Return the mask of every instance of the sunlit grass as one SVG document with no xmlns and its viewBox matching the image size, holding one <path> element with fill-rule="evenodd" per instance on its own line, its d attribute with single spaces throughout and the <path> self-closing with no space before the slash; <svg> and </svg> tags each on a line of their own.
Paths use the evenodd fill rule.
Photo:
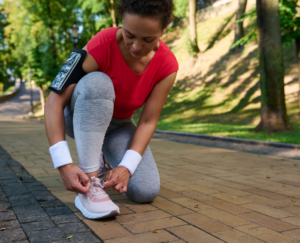
<svg viewBox="0 0 300 243">
<path fill-rule="evenodd" d="M 255 126 L 245 125 L 235 125 L 212 123 L 203 123 L 197 124 L 181 123 L 183 122 L 178 123 L 174 122 L 175 123 L 170 123 L 159 121 L 157 128 L 159 130 L 164 130 L 181 132 L 190 133 L 210 135 L 217 136 L 238 138 L 258 140 L 273 142 L 287 143 L 296 144 L 300 144 L 300 127 L 294 127 L 293 131 L 282 132 L 278 133 L 269 134 L 266 132 L 253 132 Z"/>
</svg>

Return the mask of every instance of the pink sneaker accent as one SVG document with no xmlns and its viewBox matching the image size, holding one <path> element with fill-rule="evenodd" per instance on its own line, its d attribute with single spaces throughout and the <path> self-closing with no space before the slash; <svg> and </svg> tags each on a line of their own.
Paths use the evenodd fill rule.
<svg viewBox="0 0 300 243">
<path fill-rule="evenodd" d="M 120 214 L 119 207 L 113 203 L 109 197 L 103 189 L 103 185 L 100 182 L 99 178 L 91 177 L 90 180 L 91 187 L 89 192 L 86 194 L 78 194 L 78 195 L 75 199 L 75 205 L 82 213 L 86 218 L 94 219 L 101 218 L 105 218 L 115 216 Z"/>
<path fill-rule="evenodd" d="M 103 154 L 101 151 L 100 158 L 100 166 L 98 170 L 98 174 L 97 177 L 101 180 L 99 181 L 103 184 L 106 181 L 109 171 L 112 170 L 111 166 L 109 164 L 105 163 L 103 155 Z"/>
</svg>

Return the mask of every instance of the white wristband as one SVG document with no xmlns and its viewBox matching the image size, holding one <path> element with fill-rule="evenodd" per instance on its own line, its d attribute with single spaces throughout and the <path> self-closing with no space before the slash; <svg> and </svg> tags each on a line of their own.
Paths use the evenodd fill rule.
<svg viewBox="0 0 300 243">
<path fill-rule="evenodd" d="M 49 148 L 50 154 L 51 155 L 54 167 L 56 169 L 59 167 L 72 163 L 72 160 L 68 146 L 68 142 L 66 141 L 60 141 Z"/>
<path fill-rule="evenodd" d="M 133 175 L 138 166 L 142 159 L 142 156 L 137 152 L 133 150 L 127 150 L 119 166 L 123 166 L 127 168 L 129 171 L 131 175 Z"/>
</svg>

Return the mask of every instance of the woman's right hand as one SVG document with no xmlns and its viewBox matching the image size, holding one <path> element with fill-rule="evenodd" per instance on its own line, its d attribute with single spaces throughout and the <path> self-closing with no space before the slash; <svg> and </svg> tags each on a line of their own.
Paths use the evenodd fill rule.
<svg viewBox="0 0 300 243">
<path fill-rule="evenodd" d="M 90 187 L 90 181 L 88 176 L 78 167 L 72 164 L 68 164 L 58 168 L 59 171 L 66 189 L 70 191 L 73 191 L 79 193 L 85 194 L 89 191 Z"/>
</svg>

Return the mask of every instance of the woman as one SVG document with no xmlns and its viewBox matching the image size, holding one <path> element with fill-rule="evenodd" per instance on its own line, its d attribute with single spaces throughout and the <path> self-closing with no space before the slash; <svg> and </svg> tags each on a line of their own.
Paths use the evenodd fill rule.
<svg viewBox="0 0 300 243">
<path fill-rule="evenodd" d="M 160 113 L 175 79 L 178 68 L 178 64 L 174 55 L 160 39 L 171 18 L 173 5 L 172 0 L 122 0 L 119 7 L 122 18 L 122 28 L 110 28 L 101 31 L 87 43 L 83 50 L 87 51 L 82 67 L 86 75 L 81 78 L 77 84 L 70 85 L 60 94 L 51 92 L 46 103 L 45 116 L 45 125 L 50 145 L 50 152 L 54 165 L 59 171 L 67 190 L 76 191 L 78 195 L 75 200 L 76 207 L 88 218 L 100 218 L 112 216 L 119 214 L 119 209 L 102 189 L 112 188 L 139 203 L 149 203 L 159 194 L 160 182 L 157 168 L 148 144 L 156 128 Z M 64 133 L 75 139 L 79 162 L 79 167 L 73 166 Z M 101 148 L 105 159 L 113 168 L 109 173 L 106 181 L 102 184 L 97 176 L 105 168 Z M 135 110 L 145 105 L 137 126 L 133 122 L 132 116 Z"/>
</svg>

